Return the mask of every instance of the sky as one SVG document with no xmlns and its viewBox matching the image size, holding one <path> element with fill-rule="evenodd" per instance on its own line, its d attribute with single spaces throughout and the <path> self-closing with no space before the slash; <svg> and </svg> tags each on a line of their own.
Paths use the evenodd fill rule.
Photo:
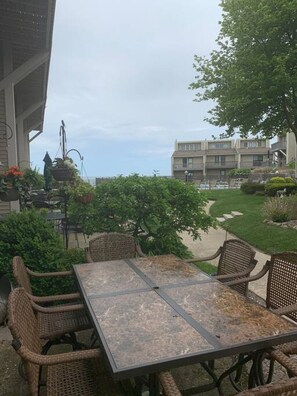
<svg viewBox="0 0 297 396">
<path fill-rule="evenodd" d="M 105 177 L 130 174 L 151 175 L 155 173 L 166 176 L 171 175 L 171 159 L 175 141 L 204 140 L 223 132 L 203 120 L 213 104 L 205 102 L 194 102 L 195 92 L 188 89 L 190 83 L 195 81 L 195 71 L 193 67 L 194 55 L 207 56 L 216 46 L 215 41 L 219 32 L 219 22 L 221 15 L 220 0 L 86 0 L 82 1 L 58 0 L 56 7 L 46 109 L 43 133 L 31 143 L 31 166 L 43 171 L 43 158 L 47 150 L 53 159 L 62 155 L 59 134 L 62 119 L 66 124 L 67 150 L 76 149 L 83 157 L 82 162 L 76 151 L 69 153 L 83 177 Z"/>
</svg>

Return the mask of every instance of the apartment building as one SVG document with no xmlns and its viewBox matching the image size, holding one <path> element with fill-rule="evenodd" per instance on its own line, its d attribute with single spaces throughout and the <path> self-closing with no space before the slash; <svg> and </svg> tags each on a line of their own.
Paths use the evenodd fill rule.
<svg viewBox="0 0 297 396">
<path fill-rule="evenodd" d="M 270 150 L 270 145 L 269 140 L 251 139 L 225 139 L 227 140 L 179 141 L 175 141 L 175 150 L 172 156 L 172 176 L 176 178 L 195 181 L 210 180 L 227 180 L 228 171 L 235 168 L 251 168 L 269 166 L 272 160 Z"/>
</svg>

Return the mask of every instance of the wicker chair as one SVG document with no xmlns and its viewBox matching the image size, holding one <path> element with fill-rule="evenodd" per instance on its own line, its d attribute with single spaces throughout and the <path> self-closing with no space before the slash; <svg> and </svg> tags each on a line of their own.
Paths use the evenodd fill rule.
<svg viewBox="0 0 297 396">
<path fill-rule="evenodd" d="M 285 252 L 272 255 L 270 260 L 268 260 L 261 271 L 257 274 L 248 278 L 229 282 L 228 285 L 233 285 L 239 282 L 250 282 L 259 279 L 268 273 L 266 297 L 266 307 L 270 309 L 277 314 L 286 316 L 291 320 L 297 323 L 297 252 Z M 280 345 L 278 349 L 287 355 L 297 354 L 297 341 L 292 342 Z M 272 371 L 269 376 L 272 377 Z"/>
<path fill-rule="evenodd" d="M 217 279 L 224 283 L 232 280 L 249 276 L 251 272 L 255 267 L 257 262 L 255 259 L 255 252 L 249 245 L 242 241 L 235 239 L 225 240 L 223 245 L 212 256 L 187 260 L 189 262 L 194 262 L 209 261 L 219 257 L 218 269 L 216 274 L 212 275 Z M 232 287 L 242 294 L 247 296 L 248 288 L 248 283 L 242 283 Z"/>
<path fill-rule="evenodd" d="M 181 392 L 180 392 L 174 379 L 170 372 L 163 372 L 159 373 L 159 381 L 161 385 L 162 391 L 162 395 L 167 396 L 181 396 Z"/>
<path fill-rule="evenodd" d="M 273 350 L 270 354 L 271 358 L 272 358 L 279 362 L 290 374 L 293 378 L 282 380 L 275 383 L 271 383 L 247 390 L 239 393 L 238 396 L 254 396 L 258 395 L 273 396 L 297 396 L 297 362 L 288 357 L 279 350 Z"/>
<path fill-rule="evenodd" d="M 258 274 L 237 280 L 233 280 L 227 283 L 230 287 L 242 283 L 248 283 L 260 279 L 268 272 L 268 276 L 266 294 L 266 307 L 272 310 L 277 314 L 284 315 L 297 322 L 297 252 L 285 252 L 272 255 Z"/>
<path fill-rule="evenodd" d="M 286 369 L 290 376 L 295 377 L 277 381 L 278 382 L 267 384 L 243 391 L 237 394 L 239 396 L 254 396 L 258 395 L 275 396 L 297 396 L 297 362 L 288 357 L 282 352 L 278 350 L 273 350 L 270 352 L 270 356 L 277 361 Z M 163 382 L 162 386 L 163 394 L 169 396 L 181 396 L 182 394 L 179 390 L 172 375 L 169 372 L 159 373 L 159 377 Z M 187 390 L 183 392 L 187 395 Z"/>
<path fill-rule="evenodd" d="M 73 276 L 73 272 L 71 271 L 58 272 L 40 273 L 34 272 L 25 266 L 23 259 L 19 256 L 15 256 L 12 261 L 13 273 L 15 280 L 17 284 L 25 289 L 31 300 L 39 304 L 66 301 L 72 300 L 76 300 L 80 299 L 80 294 L 78 293 L 65 294 L 61 295 L 45 296 L 33 296 L 32 291 L 30 280 L 30 276 L 37 278 L 62 277 L 60 276 Z"/>
<path fill-rule="evenodd" d="M 97 349 L 77 351 L 46 356 L 42 355 L 42 346 L 40 340 L 41 335 L 38 321 L 33 310 L 28 296 L 23 288 L 17 288 L 11 292 L 9 297 L 8 308 L 9 327 L 13 338 L 12 344 L 18 354 L 20 355 L 24 362 L 30 395 L 35 396 L 39 396 L 40 386 L 45 378 L 46 396 L 56 396 L 61 395 L 68 396 L 94 396 L 99 394 L 98 390 L 102 390 L 102 395 L 122 395 L 118 385 L 113 382 L 106 374 L 102 360 L 101 351 Z"/>
<path fill-rule="evenodd" d="M 63 342 L 72 344 L 74 349 L 80 348 L 81 344 L 77 342 L 75 332 L 88 329 L 92 327 L 82 304 L 57 305 L 53 307 L 44 307 L 38 304 L 43 303 L 58 302 L 76 299 L 80 297 L 79 293 L 75 293 L 64 295 L 48 296 L 40 297 L 32 295 L 30 280 L 28 274 L 39 277 L 72 275 L 71 271 L 39 274 L 26 268 L 21 257 L 15 256 L 13 259 L 13 270 L 14 276 L 18 285 L 23 287 L 29 297 L 38 322 L 40 338 L 47 341 L 43 347 L 43 353 L 47 353 L 48 350 L 52 345 Z"/>
<path fill-rule="evenodd" d="M 130 235 L 116 232 L 112 232 L 110 233 L 102 233 L 97 236 L 89 241 L 89 246 L 86 250 L 86 256 L 88 262 L 97 262 L 109 260 L 114 260 L 118 259 L 131 258 L 137 256 L 144 256 L 144 255 L 139 246 L 135 242 L 134 238 Z"/>
</svg>

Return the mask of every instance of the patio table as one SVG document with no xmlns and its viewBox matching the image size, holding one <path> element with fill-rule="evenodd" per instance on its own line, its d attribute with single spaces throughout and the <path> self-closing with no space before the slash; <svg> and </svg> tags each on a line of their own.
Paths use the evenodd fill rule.
<svg viewBox="0 0 297 396">
<path fill-rule="evenodd" d="M 74 269 L 83 298 L 114 379 L 118 380 L 149 375 L 150 381 L 150 395 L 158 394 L 158 387 L 155 373 L 173 368 L 239 354 L 255 352 L 286 342 L 297 340 L 297 326 L 250 300 L 204 273 L 191 264 L 185 262 L 172 255 L 138 258 L 74 265 Z"/>
</svg>

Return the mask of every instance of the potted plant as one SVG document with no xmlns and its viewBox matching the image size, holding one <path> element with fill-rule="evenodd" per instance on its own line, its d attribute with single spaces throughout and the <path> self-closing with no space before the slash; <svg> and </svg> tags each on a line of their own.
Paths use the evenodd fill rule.
<svg viewBox="0 0 297 396">
<path fill-rule="evenodd" d="M 51 169 L 52 173 L 53 176 L 56 181 L 68 181 L 74 179 L 76 172 L 75 165 L 72 159 L 68 157 L 64 157 L 66 158 L 57 158 L 53 161 L 53 165 Z"/>
<path fill-rule="evenodd" d="M 71 190 L 70 193 L 73 198 L 76 202 L 86 203 L 90 203 L 93 199 L 95 194 L 95 189 L 90 183 L 83 181 L 81 181 L 75 185 Z"/>
<path fill-rule="evenodd" d="M 19 199 L 23 184 L 23 179 L 24 173 L 19 170 L 21 169 L 17 166 L 12 166 L 7 169 L 4 173 L 0 174 L 0 201 L 14 201 Z"/>
</svg>

